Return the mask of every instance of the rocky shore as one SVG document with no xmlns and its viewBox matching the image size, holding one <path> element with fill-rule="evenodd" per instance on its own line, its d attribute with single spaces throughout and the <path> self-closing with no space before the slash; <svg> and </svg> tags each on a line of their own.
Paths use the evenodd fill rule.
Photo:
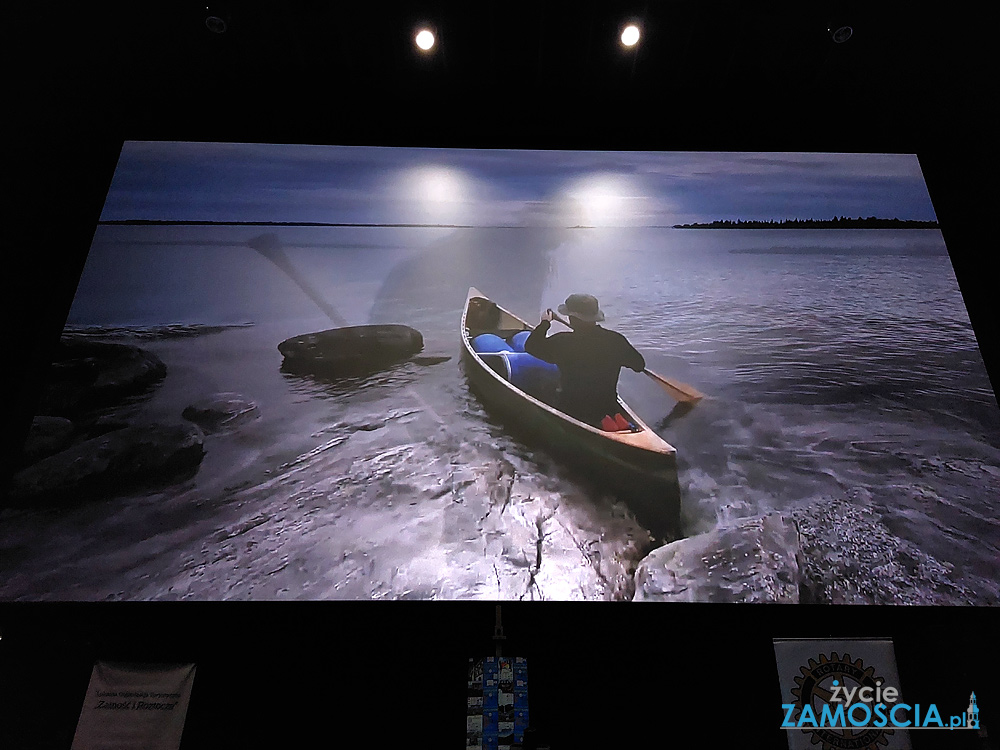
<svg viewBox="0 0 1000 750">
<path fill-rule="evenodd" d="M 132 344 L 96 340 L 83 334 L 65 334 L 61 339 L 39 407 L 22 450 L 19 469 L 12 478 L 7 500 L 13 506 L 31 506 L 92 500 L 179 481 L 195 473 L 205 453 L 202 426 L 215 425 L 253 410 L 256 405 L 227 394 L 221 399 L 190 407 L 194 411 L 167 422 L 133 422 L 133 406 L 148 398 L 167 376 L 167 367 L 155 354 Z"/>
<path fill-rule="evenodd" d="M 635 601 L 711 602 L 734 603 L 746 602 L 881 605 L 940 605 L 961 601 L 971 605 L 988 603 L 975 592 L 952 581 L 952 568 L 891 534 L 865 491 L 857 489 L 848 496 L 804 504 L 784 514 L 775 513 L 735 520 L 709 532 L 668 544 L 651 552 L 639 563 L 635 578 Z"/>
<path fill-rule="evenodd" d="M 267 462 L 268 445 L 285 434 L 263 424 L 272 411 L 227 386 L 233 364 L 226 354 L 211 378 L 193 364 L 207 352 L 220 352 L 218 339 L 204 340 L 202 351 L 149 345 L 158 352 L 184 352 L 175 372 L 187 368 L 186 379 L 159 411 L 142 408 L 168 379 L 168 367 L 136 337 L 127 344 L 65 338 L 44 413 L 35 419 L 7 503 L 24 511 L 9 516 L 0 546 L 27 566 L 11 563 L 11 576 L 0 584 L 0 598 L 238 599 L 243 598 L 347 599 L 402 598 L 896 604 L 984 603 L 975 592 L 954 584 L 952 569 L 890 533 L 871 498 L 861 491 L 756 516 L 742 505 L 710 531 L 659 547 L 622 504 L 563 475 L 538 452 L 519 453 L 502 432 L 493 436 L 481 420 L 451 424 L 434 410 L 436 381 L 412 354 L 381 389 L 362 379 L 330 388 L 324 366 L 302 375 L 269 370 L 275 388 L 323 415 L 294 460 Z M 259 466 L 254 481 L 231 481 L 227 461 Z M 65 513 L 30 512 L 58 505 Z M 21 540 L 33 538 L 42 551 Z"/>
<path fill-rule="evenodd" d="M 259 416 L 258 405 L 238 392 L 192 394 L 193 401 L 172 421 L 134 422 L 134 406 L 149 398 L 167 376 L 167 366 L 154 353 L 134 344 L 103 340 L 84 333 L 66 333 L 61 337 L 38 408 L 20 457 L 20 468 L 12 479 L 7 501 L 14 506 L 72 502 L 111 496 L 180 481 L 197 471 L 205 452 L 204 435 L 236 429 Z M 294 337 L 278 344 L 285 372 L 331 377 L 372 371 L 407 358 L 423 349 L 422 334 L 409 327 L 384 325 L 342 328 Z M 216 332 L 218 328 L 181 328 L 167 325 L 162 332 L 165 338 Z"/>
</svg>

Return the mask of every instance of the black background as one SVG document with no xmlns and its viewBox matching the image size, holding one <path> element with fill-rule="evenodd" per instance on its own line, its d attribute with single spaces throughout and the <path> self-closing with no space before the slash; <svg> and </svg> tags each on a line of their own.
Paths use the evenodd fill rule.
<svg viewBox="0 0 1000 750">
<path fill-rule="evenodd" d="M 420 146 L 655 150 L 917 152 L 995 387 L 998 377 L 988 200 L 995 193 L 990 114 L 995 94 L 986 23 L 950 7 L 895 4 L 651 3 L 409 3 L 407 12 L 373 4 L 318 9 L 301 3 L 210 5 L 229 27 L 223 35 L 207 30 L 205 4 L 176 2 L 93 8 L 34 4 L 6 10 L 8 160 L 11 200 L 7 222 L 5 297 L 13 306 L 7 361 L 14 378 L 4 419 L 5 462 L 25 435 L 49 355 L 67 314 L 123 139 Z M 339 742 L 358 731 L 371 734 L 370 746 L 462 747 L 466 657 L 492 653 L 493 604 L 472 602 L 38 603 L 0 603 L 0 743 L 5 747 L 69 747 L 93 660 L 196 661 L 198 670 L 183 747 L 248 747 L 299 740 Z M 705 747 L 782 747 L 780 699 L 772 645 L 774 637 L 893 637 L 907 699 L 962 709 L 975 688 L 986 727 L 1000 712 L 995 609 L 505 603 L 506 653 L 529 657 L 532 720 L 554 747 L 667 745 L 691 724 Z M 421 19 L 435 23 L 441 47 L 430 58 L 416 55 L 408 38 Z M 644 38 L 637 52 L 621 53 L 615 30 L 628 14 L 644 20 Z M 979 747 L 972 736 L 923 731 L 912 736 L 917 747 Z M 826 30 L 847 23 L 855 28 L 849 43 L 834 45 Z"/>
</svg>

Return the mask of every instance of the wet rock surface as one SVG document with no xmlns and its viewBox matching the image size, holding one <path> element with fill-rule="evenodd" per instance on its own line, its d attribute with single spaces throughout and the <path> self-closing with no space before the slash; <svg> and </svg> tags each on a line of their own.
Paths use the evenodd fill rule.
<svg viewBox="0 0 1000 750">
<path fill-rule="evenodd" d="M 186 407 L 181 414 L 184 418 L 200 427 L 206 432 L 215 432 L 235 428 L 242 424 L 259 416 L 259 411 L 256 403 L 239 393 L 217 393 L 200 400 Z"/>
<path fill-rule="evenodd" d="M 77 443 L 62 451 L 39 461 L 14 475 L 11 483 L 10 498 L 13 504 L 85 499 L 96 493 L 113 494 L 117 491 L 130 489 L 137 485 L 163 480 L 197 467 L 204 454 L 202 433 L 196 426 L 188 424 L 149 424 L 121 429 Z"/>
<path fill-rule="evenodd" d="M 884 605 L 893 604 L 934 605 L 962 602 L 970 604 L 990 604 L 979 593 L 953 581 L 953 567 L 936 559 L 890 532 L 879 513 L 867 505 L 870 500 L 867 492 L 858 489 L 851 501 L 841 498 L 811 504 L 793 511 L 793 517 L 801 532 L 802 546 L 802 599 L 803 603 Z"/>
<path fill-rule="evenodd" d="M 988 582 L 977 589 L 956 582 L 954 567 L 931 556 L 889 531 L 881 515 L 871 506 L 871 495 L 858 487 L 847 497 L 828 498 L 795 507 L 782 515 L 775 513 L 747 518 L 727 518 L 723 527 L 657 548 L 641 561 L 635 576 L 635 601 L 757 602 L 882 605 L 992 604 Z"/>
<path fill-rule="evenodd" d="M 330 426 L 316 448 L 275 469 L 270 480 L 231 490 L 203 507 L 196 489 L 174 491 L 164 502 L 147 505 L 165 531 L 142 542 L 145 564 L 128 563 L 129 575 L 108 569 L 110 599 L 412 599 L 629 600 L 635 566 L 652 545 L 648 533 L 615 501 L 567 491 L 565 483 L 548 477 L 538 466 L 488 444 L 457 440 L 445 432 L 428 435 L 427 417 L 418 409 L 399 409 L 377 420 L 360 413 Z M 101 586 L 92 568 L 76 560 L 58 574 L 63 587 L 78 574 L 87 590 Z M 16 597 L 27 581 L 16 579 L 0 585 L 0 595 Z M 201 506 L 208 514 L 199 522 L 190 511 Z M 168 521 L 172 512 L 187 520 L 183 526 Z"/>
<path fill-rule="evenodd" d="M 294 535 L 306 543 L 306 553 L 293 560 L 282 552 L 282 530 L 289 518 L 255 512 L 225 535 L 216 556 L 226 571 L 232 566 L 243 574 L 227 581 L 226 597 L 256 595 L 303 598 L 393 599 L 462 598 L 542 600 L 626 599 L 631 596 L 632 571 L 648 547 L 648 534 L 613 503 L 594 505 L 590 499 L 537 491 L 538 478 L 528 466 L 481 447 L 455 446 L 451 455 L 428 443 L 406 443 L 373 453 L 364 447 L 377 431 L 368 422 L 342 431 L 323 451 L 310 456 L 271 483 L 247 491 L 239 501 L 254 507 L 266 496 L 273 508 L 278 497 L 296 518 Z M 199 578 L 189 578 L 170 595 L 204 597 Z M 429 482 L 428 468 L 446 468 L 444 482 Z M 262 564 L 270 572 L 281 569 L 270 581 L 260 575 Z M 336 556 L 326 559 L 325 550 L 336 550 Z M 206 571 L 206 582 L 215 577 Z"/>
<path fill-rule="evenodd" d="M 119 402 L 123 399 L 143 394 L 166 376 L 166 366 L 157 356 L 137 346 L 129 344 L 96 341 L 80 334 L 67 334 L 61 338 L 52 363 L 46 388 L 41 397 L 38 409 L 40 414 L 71 417 L 83 411 Z"/>
<path fill-rule="evenodd" d="M 799 602 L 799 539 L 795 524 L 775 513 L 764 516 L 739 520 L 732 525 L 668 544 L 652 552 L 639 564 L 635 579 L 635 601 L 732 602 L 762 602 L 795 603 Z"/>
</svg>

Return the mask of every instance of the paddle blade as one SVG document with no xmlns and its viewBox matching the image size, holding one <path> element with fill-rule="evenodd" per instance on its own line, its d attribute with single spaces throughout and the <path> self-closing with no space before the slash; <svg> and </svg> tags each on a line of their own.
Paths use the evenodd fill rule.
<svg viewBox="0 0 1000 750">
<path fill-rule="evenodd" d="M 311 283 L 293 266 L 285 253 L 278 237 L 270 232 L 250 239 L 246 244 L 273 263 L 287 275 L 331 320 L 337 327 L 347 327 L 348 323 Z"/>
<path fill-rule="evenodd" d="M 677 381 L 666 378 L 645 368 L 643 372 L 660 384 L 671 397 L 678 401 L 695 403 L 705 397 L 703 394 L 691 386 Z"/>
</svg>

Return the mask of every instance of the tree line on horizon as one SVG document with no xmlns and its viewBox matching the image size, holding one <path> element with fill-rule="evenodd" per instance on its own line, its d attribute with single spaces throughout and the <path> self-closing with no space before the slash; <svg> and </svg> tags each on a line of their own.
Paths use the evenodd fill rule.
<svg viewBox="0 0 1000 750">
<path fill-rule="evenodd" d="M 768 220 L 718 220 L 708 223 L 675 224 L 673 228 L 718 228 L 722 229 L 737 228 L 743 229 L 764 228 L 859 228 L 871 229 L 892 228 L 940 228 L 937 221 L 889 219 L 872 216 L 867 218 L 859 217 L 855 218 L 840 216 L 828 220 L 806 219 L 785 219 L 780 221 Z"/>
</svg>

